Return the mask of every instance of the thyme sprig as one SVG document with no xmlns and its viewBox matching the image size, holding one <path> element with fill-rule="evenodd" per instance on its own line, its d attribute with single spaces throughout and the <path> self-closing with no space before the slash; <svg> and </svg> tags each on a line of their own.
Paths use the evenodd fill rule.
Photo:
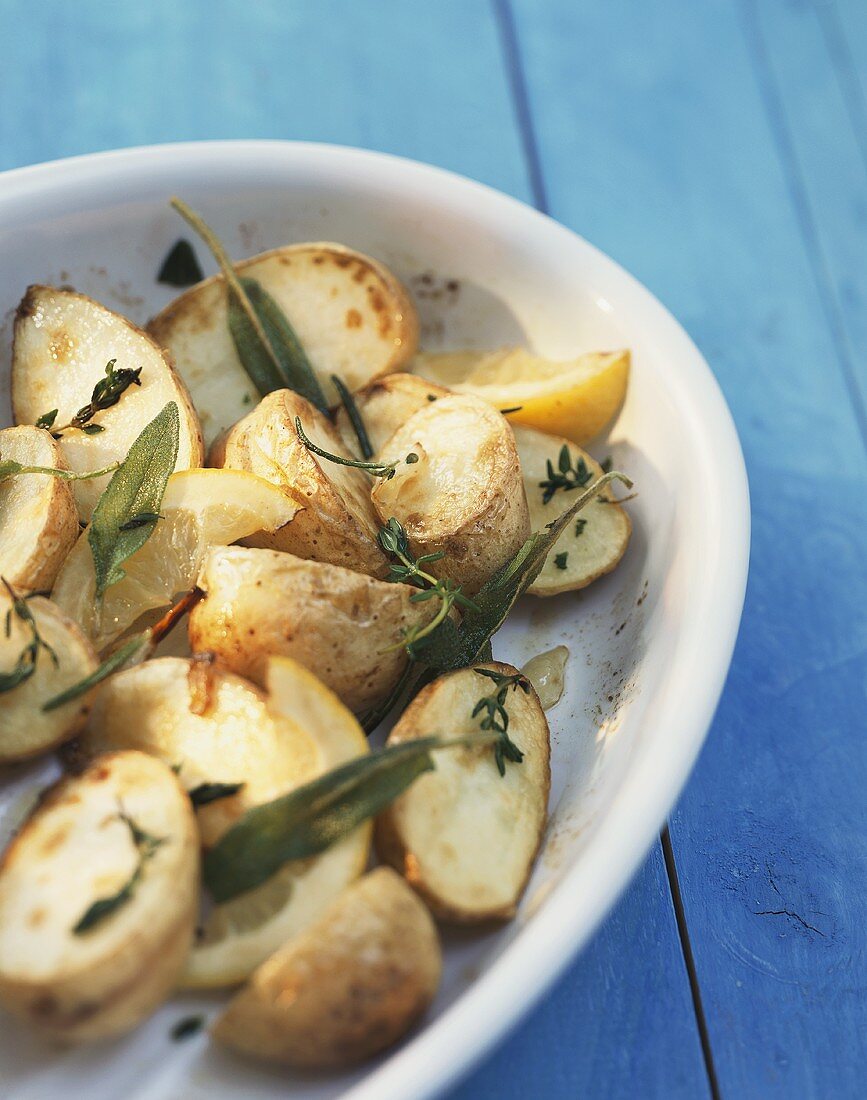
<svg viewBox="0 0 867 1100">
<path fill-rule="evenodd" d="M 8 477 L 24 474 L 46 474 L 66 481 L 95 479 L 114 472 L 122 463 L 116 462 L 106 467 L 93 471 L 79 472 L 51 467 L 25 465 L 14 460 L 0 461 L 0 482 Z"/>
<path fill-rule="evenodd" d="M 394 477 L 397 467 L 404 462 L 409 465 L 419 462 L 419 456 L 412 451 L 402 460 L 397 460 L 391 463 L 381 463 L 369 461 L 363 461 L 346 458 L 327 451 L 313 443 L 305 433 L 301 423 L 300 417 L 295 417 L 295 425 L 298 436 L 302 444 L 310 451 L 320 457 L 337 464 L 364 470 L 374 476 L 389 480 Z"/>
<path fill-rule="evenodd" d="M 105 367 L 105 377 L 99 380 L 93 390 L 90 402 L 80 408 L 69 422 L 59 427 L 54 426 L 58 412 L 56 408 L 38 418 L 35 426 L 50 430 L 55 439 L 61 438 L 64 432 L 73 429 L 81 430 L 84 434 L 93 435 L 98 434 L 105 430 L 103 425 L 92 422 L 95 415 L 116 405 L 123 394 L 132 385 L 141 386 L 140 376 L 142 368 L 125 368 L 115 369 L 117 360 L 112 358 Z"/>
<path fill-rule="evenodd" d="M 480 699 L 473 708 L 472 717 L 484 714 L 479 724 L 483 731 L 495 731 L 500 735 L 493 745 L 496 764 L 501 777 L 505 775 L 505 762 L 522 763 L 524 756 L 522 750 L 512 741 L 508 734 L 509 716 L 506 706 L 509 689 L 519 690 L 529 694 L 530 686 L 526 677 L 521 673 L 505 674 L 489 669 L 475 668 L 474 672 L 494 681 L 496 690 Z"/>
<path fill-rule="evenodd" d="M 403 639 L 383 652 L 390 652 L 402 646 L 406 648 L 410 656 L 414 658 L 417 645 L 432 634 L 447 617 L 455 604 L 463 608 L 478 611 L 477 605 L 462 593 L 461 587 L 449 579 L 436 577 L 422 567 L 440 560 L 445 556 L 443 552 L 432 553 L 416 558 L 411 549 L 406 531 L 395 517 L 391 517 L 378 534 L 378 541 L 383 550 L 391 558 L 387 580 L 409 584 L 419 590 L 410 597 L 411 602 L 425 602 L 435 598 L 441 601 L 438 611 L 428 623 L 412 627 L 404 633 Z"/>
<path fill-rule="evenodd" d="M 555 471 L 553 463 L 549 458 L 547 462 L 547 478 L 539 483 L 539 487 L 543 490 L 543 504 L 547 504 L 560 489 L 566 492 L 585 487 L 591 480 L 593 476 L 583 457 L 579 456 L 573 467 L 570 450 L 567 444 L 562 445 L 558 458 L 558 467 Z"/>
<path fill-rule="evenodd" d="M 12 670 L 8 672 L 0 672 L 0 694 L 10 691 L 31 677 L 36 669 L 40 650 L 45 650 L 56 668 L 59 663 L 55 651 L 40 635 L 34 616 L 25 599 L 16 593 L 5 577 L 0 577 L 3 585 L 12 601 L 12 605 L 7 611 L 5 618 L 5 637 L 10 638 L 13 613 L 30 630 L 30 639 L 23 647 Z"/>
<path fill-rule="evenodd" d="M 74 934 L 80 935 L 90 930 L 125 904 L 131 899 L 143 875 L 146 864 L 152 859 L 159 848 L 166 842 L 167 838 L 153 836 L 144 830 L 121 808 L 117 817 L 127 825 L 138 856 L 136 866 L 127 881 L 114 894 L 99 898 L 90 905 L 72 929 Z"/>
</svg>

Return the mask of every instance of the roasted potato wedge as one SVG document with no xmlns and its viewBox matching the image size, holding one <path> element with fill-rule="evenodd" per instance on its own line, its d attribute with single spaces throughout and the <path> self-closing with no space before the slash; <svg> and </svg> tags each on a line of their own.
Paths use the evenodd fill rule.
<svg viewBox="0 0 867 1100">
<path fill-rule="evenodd" d="M 77 754 L 86 756 L 115 748 L 133 748 L 152 753 L 176 768 L 181 783 L 197 799 L 203 798 L 204 784 L 244 784 L 236 793 L 199 805 L 196 815 L 203 843 L 211 846 L 249 807 L 272 799 L 351 758 L 369 751 L 363 732 L 351 714 L 316 677 L 290 659 L 273 660 L 267 673 L 270 696 L 234 674 L 193 661 L 160 657 L 114 675 L 99 694 L 87 732 L 76 745 Z M 370 842 L 370 826 L 364 825 L 316 859 L 288 866 L 259 888 L 210 910 L 186 968 L 183 983 L 194 988 L 237 984 L 282 943 L 311 920 L 365 868 Z"/>
<path fill-rule="evenodd" d="M 436 992 L 442 968 L 440 943 L 431 917 L 416 895 L 388 868 L 378 868 L 347 888 L 318 920 L 262 964 L 213 1025 L 212 1035 L 219 1043 L 256 1058 L 301 1068 L 332 1068 L 351 1065 L 379 1053 L 403 1036 L 428 1008 Z"/>
<path fill-rule="evenodd" d="M 49 790 L 8 849 L 0 865 L 0 1000 L 8 1009 L 65 1043 L 94 1041 L 125 1032 L 145 1018 L 173 989 L 193 939 L 198 891 L 198 846 L 194 816 L 188 799 L 168 766 L 140 752 L 119 752 L 95 760 L 82 774 L 64 779 Z M 94 918 L 93 904 L 113 898 L 115 902 L 100 918 Z"/>
<path fill-rule="evenodd" d="M 48 751 L 76 734 L 87 720 L 93 695 L 92 691 L 46 713 L 41 710 L 43 704 L 94 672 L 98 664 L 94 650 L 77 625 L 63 614 L 54 603 L 42 596 L 27 599 L 26 605 L 42 644 L 36 650 L 35 669 L 29 677 L 0 696 L 0 764 L 26 759 Z M 0 626 L 0 673 L 11 673 L 23 652 L 33 641 L 33 628 L 14 612 L 12 599 L 4 589 L 0 589 L 0 624 L 10 623 L 7 631 Z"/>
<path fill-rule="evenodd" d="M 26 592 L 50 589 L 64 559 L 79 535 L 78 513 L 70 483 L 48 474 L 20 474 L 0 480 L 0 575 L 18 591 Z M 68 468 L 58 444 L 46 430 L 26 425 L 0 430 L 0 463 L 11 460 L 29 466 L 62 469 Z"/>
<path fill-rule="evenodd" d="M 379 858 L 402 872 L 439 918 L 464 924 L 511 918 L 527 882 L 545 827 L 550 780 L 549 725 L 533 688 L 526 691 L 510 686 L 505 703 L 509 719 L 508 734 L 524 755 L 521 763 L 505 762 L 505 774 L 500 776 L 491 745 L 470 746 L 437 753 L 435 770 L 423 775 L 378 818 L 375 835 Z M 387 742 L 391 746 L 447 729 L 452 737 L 471 733 L 480 729 L 480 716 L 472 716 L 477 701 L 497 690 L 495 682 L 472 669 L 464 669 L 440 677 L 419 693 L 397 722 Z M 514 667 L 497 662 L 476 666 L 508 676 L 518 674 Z"/>
<path fill-rule="evenodd" d="M 234 265 L 243 277 L 255 279 L 277 302 L 297 334 L 332 406 L 339 402 L 330 377 L 337 374 L 352 391 L 376 376 L 398 370 L 415 353 L 418 336 L 417 313 L 405 289 L 383 265 L 360 253 L 335 243 L 305 243 L 274 249 Z M 148 329 L 157 342 L 170 351 L 192 393 L 208 443 L 243 416 L 259 397 L 237 356 L 228 327 L 225 290 L 222 275 L 201 282 L 178 297 L 150 322 Z"/>
<path fill-rule="evenodd" d="M 344 568 L 270 550 L 231 547 L 212 550 L 205 559 L 197 584 L 206 596 L 193 610 L 189 619 L 190 645 L 195 652 L 213 652 L 224 666 L 263 685 L 269 654 L 290 656 L 314 672 L 353 712 L 360 713 L 381 703 L 393 689 L 408 661 L 400 643 L 405 630 L 428 622 L 436 610 L 430 602 L 414 603 L 410 598 L 416 590 L 405 584 L 387 583 Z"/>
<path fill-rule="evenodd" d="M 468 594 L 478 591 L 494 572 L 511 559 L 529 535 L 531 524 L 512 430 L 501 415 L 478 397 L 450 394 L 420 408 L 391 437 L 379 453 L 379 461 L 391 462 L 413 452 L 419 456 L 415 464 L 400 463 L 393 478 L 379 481 L 370 495 L 383 523 L 393 516 L 403 523 L 416 556 L 443 552 L 442 560 L 431 564 L 431 572 L 461 584 Z"/>
<path fill-rule="evenodd" d="M 74 427 L 62 431 L 61 449 L 71 468 L 80 473 L 101 469 L 125 457 L 135 438 L 169 401 L 177 402 L 180 418 L 179 444 L 176 470 L 203 465 L 203 445 L 198 419 L 186 388 L 167 357 L 151 338 L 123 317 L 91 299 L 74 291 L 31 285 L 20 304 L 15 319 L 12 370 L 12 399 L 15 422 L 29 425 L 56 408 L 55 430 L 71 422 L 77 411 L 90 402 L 95 385 L 105 378 L 107 362 L 115 360 L 118 369 L 141 369 L 139 385 L 130 385 L 113 406 L 97 413 L 91 422 L 105 429 L 97 434 L 88 434 Z M 71 483 L 81 518 L 88 520 L 109 478 L 103 477 Z"/>
<path fill-rule="evenodd" d="M 363 471 L 318 457 L 301 442 L 296 429 L 296 417 L 310 441 L 330 453 L 351 458 L 333 424 L 301 396 L 290 390 L 278 390 L 266 396 L 254 410 L 232 427 L 211 449 L 209 465 L 249 471 L 289 491 L 306 505 L 290 525 L 272 534 L 264 532 L 246 540 L 246 544 L 286 551 L 299 557 L 332 563 L 380 577 L 387 575 L 387 561 L 376 540 L 379 524 L 370 500 L 371 477 Z"/>
<path fill-rule="evenodd" d="M 551 596 L 583 588 L 599 577 L 612 571 L 623 557 L 631 534 L 631 523 L 626 510 L 616 503 L 610 486 L 606 486 L 596 499 L 583 508 L 576 520 L 562 533 L 549 553 L 542 571 L 527 591 L 534 596 Z M 544 497 L 548 460 L 556 472 L 563 447 L 567 447 L 573 473 L 579 473 L 587 484 L 602 474 L 602 469 L 592 457 L 567 439 L 515 425 L 514 432 L 520 458 L 533 531 L 540 530 L 557 518 L 572 503 L 573 491 L 558 489 L 546 504 Z"/>
<path fill-rule="evenodd" d="M 355 404 L 361 416 L 374 452 L 379 451 L 394 433 L 400 427 L 417 411 L 437 399 L 448 395 L 450 390 L 412 374 L 397 372 L 373 380 L 352 395 Z M 361 457 L 357 438 L 346 410 L 341 406 L 336 417 L 336 424 L 348 449 L 357 457 Z"/>
</svg>

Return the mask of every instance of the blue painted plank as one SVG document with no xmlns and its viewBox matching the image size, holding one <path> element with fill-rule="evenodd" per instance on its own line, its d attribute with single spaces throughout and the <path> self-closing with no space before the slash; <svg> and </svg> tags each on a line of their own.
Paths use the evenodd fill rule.
<svg viewBox="0 0 867 1100">
<path fill-rule="evenodd" d="M 867 1060 L 862 1036 L 867 1020 L 867 963 L 863 949 L 867 896 L 867 815 L 865 811 L 864 687 L 867 670 L 865 464 L 849 371 L 827 303 L 772 97 L 749 5 L 663 1 L 643 8 L 620 0 L 579 10 L 517 0 L 518 22 L 534 123 L 552 211 L 630 267 L 673 308 L 705 352 L 729 399 L 744 443 L 753 489 L 753 564 L 745 616 L 731 676 L 708 744 L 672 822 L 672 837 L 721 1094 L 747 1097 L 862 1096 Z M 853 141 L 837 124 L 833 142 Z"/>
<path fill-rule="evenodd" d="M 483 180 L 527 200 L 532 194 L 492 10 L 482 5 L 385 2 L 373 7 L 337 0 L 312 5 L 263 0 L 254 5 L 156 0 L 148 4 L 69 4 L 46 0 L 35 8 L 18 0 L 0 0 L 0 38 L 5 44 L 4 90 L 0 100 L 0 166 L 6 167 L 116 146 L 198 138 L 263 137 L 314 139 L 365 145 L 438 163 Z M 515 1081 L 526 1082 L 525 1095 L 539 1095 L 532 1082 L 544 1082 L 547 1097 L 572 1097 L 580 1088 L 611 1097 L 630 1095 L 640 1085 L 645 1095 L 702 1096 L 706 1085 L 688 990 L 659 848 L 598 938 L 543 1009 L 477 1072 L 462 1096 L 515 1096 Z"/>
</svg>

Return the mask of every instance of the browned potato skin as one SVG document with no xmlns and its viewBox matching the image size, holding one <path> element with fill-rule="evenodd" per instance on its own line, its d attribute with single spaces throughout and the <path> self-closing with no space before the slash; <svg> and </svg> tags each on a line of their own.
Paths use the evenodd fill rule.
<svg viewBox="0 0 867 1100">
<path fill-rule="evenodd" d="M 363 471 L 330 462 L 315 455 L 301 442 L 294 423 L 298 416 L 306 434 L 329 452 L 351 458 L 333 424 L 303 397 L 290 390 L 279 390 L 267 395 L 255 409 L 215 442 L 209 455 L 209 466 L 247 470 L 292 491 L 293 500 L 305 502 L 304 510 L 297 513 L 291 523 L 272 534 L 262 533 L 244 541 L 248 545 L 285 551 L 304 558 L 340 565 L 377 577 L 386 577 L 389 565 L 375 538 L 380 527 L 369 497 L 371 478 Z"/>
<path fill-rule="evenodd" d="M 400 1039 L 424 1013 L 435 996 L 441 974 L 441 951 L 435 926 L 426 908 L 404 881 L 388 868 L 376 869 L 349 887 L 314 924 L 261 965 L 211 1028 L 213 1039 L 240 1052 L 264 1060 L 300 1068 L 340 1068 L 368 1059 Z"/>
<path fill-rule="evenodd" d="M 42 508 L 43 521 L 38 530 L 12 531 L 6 538 L 30 542 L 31 550 L 23 560 L 20 555 L 14 569 L 4 562 L 0 554 L 0 573 L 17 592 L 49 591 L 65 558 L 80 535 L 78 512 L 70 482 L 51 476 L 41 493 L 45 499 Z M 27 424 L 0 430 L 0 459 L 13 459 L 27 465 L 38 465 L 65 470 L 69 468 L 57 441 L 45 430 Z M 14 521 L 17 511 L 14 501 L 25 494 L 39 475 L 21 475 L 21 479 L 29 479 L 29 484 L 13 485 L 13 477 L 0 482 L 0 524 Z"/>
<path fill-rule="evenodd" d="M 462 520 L 453 524 L 444 518 L 438 495 L 421 512 L 396 506 L 390 499 L 392 486 L 397 484 L 400 473 L 390 482 L 381 481 L 373 488 L 372 499 L 383 524 L 394 514 L 403 524 L 416 557 L 441 552 L 445 557 L 429 566 L 433 575 L 458 583 L 469 596 L 480 590 L 495 572 L 509 561 L 530 535 L 529 511 L 517 449 L 511 427 L 502 415 L 486 402 L 474 396 L 449 394 L 419 408 L 390 438 L 377 454 L 377 460 L 390 461 L 407 454 L 417 442 L 424 446 L 425 433 L 429 432 L 436 445 L 460 454 L 461 437 L 444 439 L 432 425 L 448 409 L 460 408 L 462 415 L 485 424 L 489 435 L 477 465 L 485 471 L 487 478 L 484 489 L 464 504 Z"/>
<path fill-rule="evenodd" d="M 377 816 L 375 828 L 375 847 L 380 860 L 403 873 L 437 919 L 453 924 L 474 925 L 511 920 L 515 915 L 518 901 L 523 894 L 541 845 L 546 821 L 545 813 L 539 824 L 535 847 L 528 860 L 523 881 L 518 883 L 512 901 L 498 907 L 462 906 L 456 905 L 433 888 L 416 853 L 407 847 L 394 810 L 398 803 L 394 803 Z M 408 742 L 431 732 L 427 710 L 432 697 L 446 680 L 465 675 L 469 670 L 464 669 L 442 676 L 421 690 L 403 713 L 388 738 L 389 746 Z M 542 789 L 539 793 L 542 805 L 547 806 L 550 790 L 550 746 L 546 743 Z M 476 666 L 512 675 L 520 671 L 513 666 L 499 662 L 487 662 Z M 452 732 L 457 735 L 478 728 L 475 722 L 457 725 Z M 530 691 L 544 722 L 544 713 L 532 685 Z M 480 688 L 478 698 L 494 688 L 493 681 L 486 681 L 490 688 Z M 472 709 L 471 699 L 462 717 L 465 722 Z M 506 764 L 508 776 L 508 768 L 521 768 L 521 764 Z M 497 774 L 497 783 L 502 781 Z"/>
<path fill-rule="evenodd" d="M 233 547 L 213 551 L 206 559 L 199 582 L 207 594 L 189 616 L 189 638 L 193 652 L 213 652 L 224 666 L 264 687 L 269 654 L 292 657 L 320 678 L 352 710 L 358 714 L 384 701 L 405 669 L 408 657 L 400 643 L 406 628 L 427 622 L 435 612 L 433 602 L 414 603 L 409 600 L 415 590 L 408 585 L 384 582 L 339 566 L 303 560 L 290 554 L 264 549 Z M 210 568 L 229 571 L 231 588 L 218 584 L 213 597 L 208 596 Z"/>
<path fill-rule="evenodd" d="M 127 942 L 123 949 L 117 950 L 108 965 L 105 960 L 85 973 L 75 970 L 50 982 L 18 982 L 5 978 L 0 983 L 0 997 L 7 1008 L 52 1038 L 66 1044 L 88 1043 L 124 1034 L 145 1019 L 169 995 L 174 976 L 179 975 L 191 947 L 197 916 L 198 880 L 198 837 L 193 808 L 178 784 L 178 793 L 185 806 L 184 836 L 174 838 L 186 849 L 189 877 L 178 880 L 174 899 L 177 916 L 145 958 L 139 944 Z M 116 762 L 144 753 L 119 752 L 103 754 L 81 773 L 63 777 L 41 794 L 39 802 L 0 859 L 0 872 L 17 858 L 31 823 L 58 803 L 83 798 L 82 785 L 103 783 Z"/>
<path fill-rule="evenodd" d="M 351 395 L 361 416 L 374 452 L 379 451 L 397 429 L 417 411 L 438 398 L 446 396 L 451 392 L 441 386 L 412 374 L 398 372 L 375 379 Z M 347 446 L 357 457 L 361 457 L 355 433 L 345 409 L 341 407 L 336 415 L 336 424 Z"/>
</svg>

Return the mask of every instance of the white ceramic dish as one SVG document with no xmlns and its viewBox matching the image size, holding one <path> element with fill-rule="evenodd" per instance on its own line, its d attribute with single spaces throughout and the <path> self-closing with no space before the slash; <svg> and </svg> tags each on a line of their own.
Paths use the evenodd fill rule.
<svg viewBox="0 0 867 1100">
<path fill-rule="evenodd" d="M 210 1048 L 204 1035 L 180 1044 L 168 1040 L 173 1021 L 213 1002 L 179 997 L 130 1038 L 97 1049 L 58 1053 L 4 1017 L 0 1037 L 4 1100 L 83 1095 L 102 1098 L 349 1097 L 355 1100 L 414 1100 L 435 1095 L 494 1043 L 540 996 L 588 937 L 636 869 L 685 781 L 709 726 L 726 675 L 741 613 L 749 546 L 748 489 L 738 438 L 719 389 L 698 350 L 666 310 L 627 273 L 576 235 L 511 198 L 437 169 L 382 155 L 337 147 L 271 142 L 228 142 L 169 146 L 95 155 L 10 172 L 0 176 L 0 383 L 7 389 L 11 314 L 28 282 L 71 283 L 142 322 L 172 296 L 153 277 L 167 249 L 185 229 L 165 201 L 176 192 L 205 214 L 236 257 L 294 240 L 331 239 L 368 251 L 392 266 L 418 297 L 426 346 L 527 344 L 553 356 L 625 344 L 633 349 L 634 367 L 628 401 L 610 439 L 596 448 L 634 476 L 640 495 L 630 507 L 636 531 L 621 569 L 583 594 L 547 602 L 527 600 L 495 641 L 495 653 L 518 664 L 561 641 L 570 648 L 566 696 L 550 714 L 554 746 L 551 826 L 517 921 L 497 933 L 448 939 L 444 986 L 425 1027 L 384 1060 L 349 1075 L 295 1078 L 247 1065 Z M 6 784 L 7 829 L 20 791 L 47 775 L 44 767 L 14 773 Z"/>
</svg>

